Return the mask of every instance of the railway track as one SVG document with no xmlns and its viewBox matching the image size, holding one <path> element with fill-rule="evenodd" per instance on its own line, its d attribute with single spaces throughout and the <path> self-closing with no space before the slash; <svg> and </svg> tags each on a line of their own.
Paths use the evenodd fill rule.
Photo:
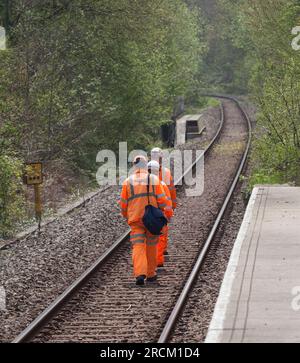
<svg viewBox="0 0 300 363">
<path fill-rule="evenodd" d="M 216 231 L 245 163 L 250 143 L 250 121 L 236 101 L 224 98 L 220 128 L 205 152 L 208 167 L 205 178 L 206 191 L 202 197 L 188 198 L 184 195 L 184 189 L 179 194 L 179 217 L 174 219 L 174 224 L 171 231 L 170 261 L 166 263 L 166 271 L 160 275 L 159 284 L 138 288 L 134 285 L 131 273 L 130 243 L 128 239 L 128 231 L 123 235 L 81 276 L 19 335 L 13 342 L 26 342 L 30 341 L 53 342 L 85 341 L 92 342 L 163 342 L 167 341 L 184 306 L 186 300 Z M 236 105 L 236 109 L 240 114 L 238 125 L 231 122 L 226 112 L 227 103 L 232 105 L 232 101 Z M 228 169 L 224 174 L 224 163 L 227 163 Z M 190 169 L 200 161 L 196 160 Z"/>
<path fill-rule="evenodd" d="M 248 127 L 248 140 L 238 168 L 232 183 L 229 189 L 226 197 L 208 237 L 202 248 L 193 268 L 171 313 L 158 340 L 159 343 L 167 343 L 184 308 L 189 295 L 191 294 L 194 285 L 209 249 L 213 247 L 212 245 L 220 224 L 232 197 L 239 180 L 239 178 L 245 166 L 251 143 L 251 124 L 250 119 L 236 99 L 227 97 L 222 97 L 226 99 L 231 99 L 239 110 Z M 225 111 L 224 113 L 223 112 L 225 118 Z"/>
</svg>

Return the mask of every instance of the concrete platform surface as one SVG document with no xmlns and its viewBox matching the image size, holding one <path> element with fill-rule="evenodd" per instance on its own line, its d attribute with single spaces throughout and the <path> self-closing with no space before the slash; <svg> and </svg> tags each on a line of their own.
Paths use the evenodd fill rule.
<svg viewBox="0 0 300 363">
<path fill-rule="evenodd" d="M 288 187 L 270 187 L 266 186 L 254 188 L 242 225 L 235 243 L 206 339 L 206 343 L 237 343 L 300 342 L 300 188 Z"/>
</svg>

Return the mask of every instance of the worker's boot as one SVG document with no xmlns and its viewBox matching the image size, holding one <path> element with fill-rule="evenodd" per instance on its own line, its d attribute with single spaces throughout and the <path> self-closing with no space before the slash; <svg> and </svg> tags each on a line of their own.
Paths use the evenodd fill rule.
<svg viewBox="0 0 300 363">
<path fill-rule="evenodd" d="M 145 275 L 140 275 L 142 276 L 138 276 L 136 279 L 136 285 L 138 286 L 142 286 L 146 283 L 144 282 L 146 277 Z"/>
<path fill-rule="evenodd" d="M 147 283 L 153 283 L 157 282 L 157 275 L 154 276 L 149 278 L 147 278 Z"/>
</svg>

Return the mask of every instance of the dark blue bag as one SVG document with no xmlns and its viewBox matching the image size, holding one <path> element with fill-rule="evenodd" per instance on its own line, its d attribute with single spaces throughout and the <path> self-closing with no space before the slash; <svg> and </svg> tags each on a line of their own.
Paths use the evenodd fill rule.
<svg viewBox="0 0 300 363">
<path fill-rule="evenodd" d="M 155 207 L 150 204 L 149 191 L 150 185 L 149 187 L 150 181 L 150 175 L 148 175 L 147 193 L 148 195 L 148 204 L 145 208 L 145 212 L 142 220 L 144 225 L 149 232 L 154 235 L 157 236 L 161 235 L 161 232 L 163 228 L 168 222 L 162 211 L 158 208 Z"/>
</svg>

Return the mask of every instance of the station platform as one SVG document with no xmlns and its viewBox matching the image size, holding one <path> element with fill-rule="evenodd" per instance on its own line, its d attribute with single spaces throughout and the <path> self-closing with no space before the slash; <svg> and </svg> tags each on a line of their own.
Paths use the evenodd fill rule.
<svg viewBox="0 0 300 363">
<path fill-rule="evenodd" d="M 206 339 L 206 343 L 300 343 L 300 188 L 279 186 L 275 187 L 262 186 L 254 189 L 229 262 Z"/>
</svg>

